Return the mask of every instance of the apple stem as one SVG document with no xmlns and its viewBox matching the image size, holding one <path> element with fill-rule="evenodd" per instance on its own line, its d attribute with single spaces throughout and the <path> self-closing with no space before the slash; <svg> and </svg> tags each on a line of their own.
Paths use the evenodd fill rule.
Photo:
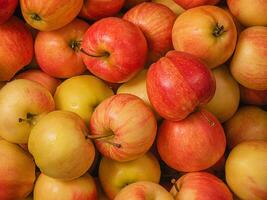
<svg viewBox="0 0 267 200">
<path fill-rule="evenodd" d="M 99 57 L 109 57 L 110 54 L 107 52 L 106 51 L 99 55 L 92 55 L 88 53 L 82 48 L 80 48 L 80 51 L 86 55 L 92 57 L 98 58 Z"/>
<path fill-rule="evenodd" d="M 114 136 L 114 134 L 107 134 L 109 135 L 105 134 L 101 134 L 103 135 L 86 135 L 86 139 L 87 138 L 95 140 L 99 140 L 104 139 L 111 136 Z M 108 140 L 103 140 L 103 142 L 110 144 L 118 148 L 121 148 L 122 146 L 121 144 L 112 142 Z"/>
<path fill-rule="evenodd" d="M 210 119 L 201 111 L 200 110 L 201 115 L 207 120 L 211 127 L 215 126 L 215 122 Z"/>
<path fill-rule="evenodd" d="M 178 193 L 179 191 L 179 189 L 176 183 L 176 180 L 174 179 L 172 179 L 171 182 L 175 188 Z"/>
<path fill-rule="evenodd" d="M 217 22 L 216 26 L 213 31 L 213 35 L 216 37 L 219 37 L 220 36 L 225 32 L 224 27 L 223 25 L 220 26 Z"/>
</svg>

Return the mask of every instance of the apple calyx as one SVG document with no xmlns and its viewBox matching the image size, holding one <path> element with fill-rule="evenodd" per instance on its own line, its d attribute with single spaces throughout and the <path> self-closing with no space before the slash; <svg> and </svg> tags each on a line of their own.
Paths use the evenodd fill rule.
<svg viewBox="0 0 267 200">
<path fill-rule="evenodd" d="M 35 123 L 34 119 L 36 115 L 37 114 L 27 113 L 26 118 L 27 119 L 21 118 L 19 118 L 18 121 L 19 123 L 26 122 L 31 125 L 34 125 Z"/>
<path fill-rule="evenodd" d="M 213 31 L 213 36 L 218 37 L 222 35 L 225 31 L 224 27 L 222 24 L 220 27 L 219 23 L 216 23 L 216 25 Z"/>
<path fill-rule="evenodd" d="M 37 21 L 41 21 L 42 19 L 37 13 L 33 13 L 32 15 L 31 13 L 31 19 Z"/>
<path fill-rule="evenodd" d="M 98 140 L 102 140 L 104 142 L 114 146 L 114 147 L 121 148 L 122 146 L 121 144 L 112 142 L 113 141 L 105 140 L 108 138 L 114 136 L 114 134 L 103 134 L 101 135 L 86 135 L 86 139 Z"/>
<path fill-rule="evenodd" d="M 71 40 L 69 43 L 70 48 L 72 48 L 75 52 L 79 52 L 81 50 L 80 46 L 81 48 L 81 42 L 83 41 L 79 40 Z"/>
<path fill-rule="evenodd" d="M 93 55 L 88 53 L 82 48 L 80 48 L 80 51 L 86 55 L 92 57 L 97 57 L 95 58 L 99 57 L 100 59 L 100 57 L 104 58 L 108 58 L 110 55 L 110 53 L 106 51 L 101 52 L 99 55 Z"/>
</svg>

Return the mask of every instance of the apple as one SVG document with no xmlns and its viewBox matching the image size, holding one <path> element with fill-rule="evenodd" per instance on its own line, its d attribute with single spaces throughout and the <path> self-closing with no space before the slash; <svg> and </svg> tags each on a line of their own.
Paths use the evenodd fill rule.
<svg viewBox="0 0 267 200">
<path fill-rule="evenodd" d="M 49 90 L 53 96 L 56 90 L 56 89 L 61 82 L 61 80 L 54 78 L 50 76 L 44 72 L 39 69 L 32 69 L 25 71 L 16 75 L 14 78 L 15 79 L 25 79 L 34 81 L 41 84 L 42 85 L 48 90 Z"/>
<path fill-rule="evenodd" d="M 157 148 L 161 158 L 167 165 L 178 171 L 183 172 L 190 172 L 203 170 L 208 168 L 212 166 L 221 158 L 224 153 L 226 147 L 226 143 L 225 134 L 223 129 L 219 121 L 210 113 L 203 109 L 193 113 L 183 120 L 175 122 L 173 121 L 164 120 L 159 129 L 157 140 Z"/>
<path fill-rule="evenodd" d="M 184 9 L 188 9 L 201 6 L 208 5 L 214 5 L 218 3 L 219 3 L 220 0 L 172 0 L 180 6 L 184 8 Z"/>
<path fill-rule="evenodd" d="M 225 176 L 224 172 L 225 168 L 226 157 L 224 154 L 214 165 L 209 168 L 203 171 L 206 172 L 207 172 L 212 174 L 216 176 L 221 179 L 224 179 L 224 174 Z"/>
<path fill-rule="evenodd" d="M 0 81 L 0 91 L 3 86 L 4 88 L 4 85 L 8 82 Z"/>
<path fill-rule="evenodd" d="M 102 188 L 98 178 L 96 178 L 98 177 L 94 178 L 96 184 L 98 195 L 98 200 L 109 200 L 109 199 L 104 192 Z"/>
<path fill-rule="evenodd" d="M 127 9 L 129 9 L 135 6 L 144 2 L 147 2 L 151 0 L 125 0 L 124 8 L 125 7 Z"/>
<path fill-rule="evenodd" d="M 84 3 L 79 15 L 79 16 L 89 20 L 96 20 L 107 17 L 113 16 L 117 14 L 121 9 L 123 6 L 125 2 L 125 0 L 115 0 L 117 1 L 111 0 L 85 0 Z"/>
<path fill-rule="evenodd" d="M 80 50 L 82 38 L 89 26 L 87 23 L 80 19 L 76 19 L 72 21 L 72 22 L 61 28 L 53 31 L 39 32 L 37 35 L 35 42 L 35 56 L 39 65 L 42 70 L 51 76 L 59 78 L 69 78 L 73 76 L 82 74 L 86 70 L 86 66 L 84 64 L 82 60 L 82 56 Z"/>
<path fill-rule="evenodd" d="M 173 187 L 171 191 L 172 194 L 175 198 L 175 200 L 229 200 L 233 200 L 233 196 L 231 192 L 225 183 L 214 175 L 204 172 L 191 172 L 193 173 L 188 173 L 179 178 Z"/>
<path fill-rule="evenodd" d="M 138 27 L 130 22 L 116 17 L 109 17 L 97 21 L 87 30 L 83 38 L 82 47 L 83 55 L 82 53 L 83 60 L 88 69 L 95 75 L 104 80 L 117 83 L 126 82 L 135 76 L 143 68 L 147 58 L 147 43 L 144 35 Z"/>
<path fill-rule="evenodd" d="M 246 141 L 237 145 L 230 153 L 226 161 L 225 174 L 226 172 L 226 181 L 230 188 L 240 199 L 259 200 L 263 200 L 267 199 L 267 172 L 266 168 L 267 164 L 267 141 Z"/>
<path fill-rule="evenodd" d="M 158 61 L 150 66 L 147 76 L 147 91 L 150 102 L 158 113 L 164 118 L 169 120 L 178 121 L 186 118 L 189 114 L 195 110 L 197 106 L 206 104 L 214 96 L 216 85 L 213 74 L 203 62 L 194 56 L 184 52 L 170 51 Z"/>
<path fill-rule="evenodd" d="M 172 37 L 173 45 L 175 50 L 187 52 L 192 54 L 198 57 L 204 61 L 210 68 L 214 68 L 226 62 L 230 57 L 233 53 L 235 48 L 237 37 L 237 32 L 235 24 L 231 16 L 228 12 L 221 8 L 214 6 L 200 6 L 188 10 L 182 13 L 176 20 L 173 27 L 172 33 Z"/>
<path fill-rule="evenodd" d="M 88 131 L 86 126 L 82 119 L 75 113 L 68 111 L 53 111 L 41 118 L 32 129 L 28 143 L 29 152 L 33 155 L 36 165 L 40 168 L 41 172 L 50 177 L 65 180 L 71 180 L 82 176 L 89 169 L 93 162 L 95 154 L 94 144 L 90 140 L 86 138 Z"/>
<path fill-rule="evenodd" d="M 245 104 L 257 105 L 260 106 L 267 105 L 267 90 L 256 90 L 244 87 L 245 86 L 240 85 L 240 92 L 241 102 L 243 102 Z"/>
<path fill-rule="evenodd" d="M 160 166 L 159 163 L 153 154 L 147 153 L 139 158 L 135 160 L 127 162 L 120 162 L 106 158 L 107 157 L 102 157 L 99 168 L 99 177 L 102 187 L 109 199 L 114 199 L 121 189 L 130 184 L 135 182 L 142 181 L 149 181 L 159 183 L 161 174 Z"/>
<path fill-rule="evenodd" d="M 133 183 L 129 185 L 122 189 L 114 199 L 115 200 L 162 200 L 174 200 L 170 193 L 160 185 L 156 183 L 147 181 L 138 181 L 140 182 Z"/>
<path fill-rule="evenodd" d="M 5 22 L 11 17 L 15 10 L 18 4 L 18 0 L 0 0 L 0 24 L 3 24 Z"/>
<path fill-rule="evenodd" d="M 252 89 L 259 90 L 267 90 L 267 61 L 266 57 L 267 51 L 266 47 L 267 43 L 267 27 L 259 26 L 253 26 L 255 27 L 250 27 L 241 32 L 232 61 L 231 62 L 230 69 L 233 76 L 239 83 L 245 87 Z"/>
<path fill-rule="evenodd" d="M 6 140 L 15 143 L 21 143 L 19 144 L 27 143 L 30 132 L 33 127 L 42 116 L 49 112 L 54 110 L 55 107 L 53 98 L 50 92 L 44 87 L 38 83 L 29 80 L 23 79 L 19 79 L 8 82 L 1 90 L 0 95 L 0 135 Z"/>
<path fill-rule="evenodd" d="M 68 200 L 73 200 L 77 199 L 82 200 L 98 200 L 98 196 L 96 186 L 93 178 L 87 173 L 86 174 L 76 179 L 69 181 L 64 181 L 47 176 L 44 174 L 40 174 L 36 182 L 34 189 L 34 200 L 42 200 L 46 199 L 53 200 L 57 200 L 61 199 Z"/>
<path fill-rule="evenodd" d="M 180 15 L 181 13 L 185 11 L 183 8 L 176 3 L 175 2 L 174 0 L 152 0 L 152 2 L 161 4 L 166 6 L 172 10 L 176 15 Z"/>
<path fill-rule="evenodd" d="M 146 37 L 148 44 L 149 51 L 148 54 L 149 63 L 157 61 L 160 57 L 164 56 L 167 51 L 173 49 L 172 42 L 172 29 L 176 16 L 172 10 L 165 6 L 161 4 L 150 2 L 145 2 L 138 5 L 129 10 L 123 17 L 123 19 L 127 20 L 133 23 L 139 27 L 142 31 Z"/>
<path fill-rule="evenodd" d="M 20 0 L 20 5 L 22 14 L 27 23 L 36 29 L 43 31 L 50 31 L 58 29 L 70 23 L 79 13 L 83 5 L 83 0 L 50 0 L 46 1 L 32 0 Z"/>
<path fill-rule="evenodd" d="M 245 106 L 239 108 L 232 118 L 225 122 L 224 127 L 225 132 L 227 137 L 227 143 L 229 148 L 231 149 L 238 144 L 244 141 L 249 140 L 266 140 L 267 142 L 267 112 L 260 108 L 256 106 Z"/>
<path fill-rule="evenodd" d="M 227 66 L 223 65 L 212 70 L 214 76 L 216 81 L 216 88 L 215 93 L 213 97 L 208 104 L 204 105 L 203 107 L 209 111 L 217 117 L 221 123 L 225 122 L 233 116 L 237 110 L 239 105 L 240 97 L 239 85 L 231 75 L 229 70 Z"/>
<path fill-rule="evenodd" d="M 3 24 L 0 24 L 0 33 L 1 37 L 0 44 L 0 81 L 8 81 L 22 68 L 30 63 L 33 56 L 33 39 L 31 34 L 29 30 L 25 26 L 22 20 L 14 16 L 7 21 Z"/>
<path fill-rule="evenodd" d="M 23 199 L 27 197 L 32 191 L 35 179 L 35 165 L 32 157 L 28 154 L 21 148 L 19 146 L 0 139 L 0 177 L 1 175 L 0 182 L 0 200 L 14 200 Z"/>
<path fill-rule="evenodd" d="M 229 8 L 232 13 L 243 25 L 248 26 L 267 26 L 267 12 L 266 14 L 267 7 L 267 3 L 266 1 L 258 0 L 227 0 L 227 4 Z"/>
<path fill-rule="evenodd" d="M 58 87 L 54 96 L 55 103 L 56 109 L 60 110 L 64 110 L 71 111 L 78 114 L 88 125 L 92 114 L 95 108 L 105 99 L 113 95 L 113 91 L 101 80 L 94 76 L 90 75 L 81 75 L 79 76 L 75 76 L 66 80 L 60 85 Z"/>
<path fill-rule="evenodd" d="M 95 139 L 96 148 L 98 149 L 101 154 L 108 158 L 121 162 L 131 161 L 141 157 L 147 152 L 152 145 L 155 139 L 157 128 L 156 120 L 152 111 L 141 99 L 136 96 L 129 94 L 118 94 L 110 97 L 101 102 L 96 108 L 92 115 L 90 123 L 91 134 L 91 138 Z"/>
</svg>

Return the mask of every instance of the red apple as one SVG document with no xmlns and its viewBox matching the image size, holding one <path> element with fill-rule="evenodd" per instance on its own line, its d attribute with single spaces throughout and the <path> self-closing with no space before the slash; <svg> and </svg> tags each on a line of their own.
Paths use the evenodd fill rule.
<svg viewBox="0 0 267 200">
<path fill-rule="evenodd" d="M 95 20 L 99 19 L 116 15 L 121 9 L 123 6 L 125 2 L 125 0 L 115 0 L 117 1 L 111 0 L 85 0 L 82 8 L 79 15 L 80 16 L 86 19 L 91 20 Z"/>
<path fill-rule="evenodd" d="M 244 104 L 259 105 L 257 106 L 267 105 L 267 90 L 256 90 L 244 87 L 245 86 L 240 85 L 240 90 L 241 100 Z"/>
<path fill-rule="evenodd" d="M 149 68 L 147 76 L 147 90 L 149 99 L 156 111 L 165 119 L 177 121 L 184 119 L 189 114 L 195 110 L 197 106 L 207 103 L 213 96 L 215 92 L 215 85 L 216 85 L 214 77 L 211 72 L 204 63 L 194 56 L 187 53 L 174 51 L 170 51 L 163 57 Z"/>
<path fill-rule="evenodd" d="M 25 26 L 22 20 L 18 19 L 18 18 L 13 16 L 6 22 L 0 26 L 0 33 L 1 37 L 0 42 L 0 81 L 9 81 L 15 74 L 17 72 L 25 66 L 30 63 L 33 56 L 33 41 L 32 36 L 29 30 Z"/>
<path fill-rule="evenodd" d="M 231 62 L 230 69 L 233 76 L 239 83 L 245 87 L 257 90 L 267 90 L 267 48 L 267 27 L 259 26 L 254 26 L 244 30 L 240 35 L 238 41 L 236 48 L 235 53 Z"/>
<path fill-rule="evenodd" d="M 158 151 L 163 161 L 168 165 L 178 171 L 186 172 L 190 172 L 203 170 L 208 168 L 215 164 L 223 155 L 226 147 L 226 141 L 224 131 L 220 123 L 212 114 L 207 111 L 203 109 L 190 115 L 185 119 L 181 121 L 175 122 L 166 120 L 161 124 L 158 135 L 157 141 L 157 145 Z"/>
<path fill-rule="evenodd" d="M 231 192 L 225 183 L 214 175 L 204 172 L 193 172 L 184 175 L 177 180 L 171 191 L 171 192 L 175 198 L 175 200 L 233 200 L 233 196 Z"/>
<path fill-rule="evenodd" d="M 73 76 L 82 74 L 86 70 L 86 66 L 84 64 L 82 60 L 82 56 L 80 50 L 81 41 L 84 34 L 89 26 L 87 23 L 79 19 L 76 19 L 70 23 L 62 28 L 54 31 L 39 32 L 36 38 L 35 43 L 35 56 L 39 65 L 42 70 L 51 76 L 59 78 L 68 78 Z"/>
<path fill-rule="evenodd" d="M 109 82 L 126 82 L 138 73 L 144 66 L 147 56 L 147 43 L 144 35 L 138 27 L 130 22 L 116 17 L 110 17 L 99 20 L 88 29 L 83 38 L 82 46 L 83 52 L 83 60 L 89 70 L 95 75 Z"/>
<path fill-rule="evenodd" d="M 55 30 L 61 28 L 69 23 L 77 16 L 81 9 L 83 4 L 83 0 L 50 0 L 46 1 L 34 0 L 20 0 L 20 3 L 22 14 L 27 23 L 37 29 L 43 31 L 48 31 Z"/>
<path fill-rule="evenodd" d="M 230 57 L 234 51 L 236 43 L 237 36 L 237 32 L 235 24 L 232 17 L 228 12 L 223 9 L 216 6 L 202 6 L 190 9 L 182 13 L 176 20 L 173 27 L 172 34 L 172 39 L 175 50 L 188 52 L 198 57 L 204 61 L 210 68 L 214 68 L 226 62 Z"/>
<path fill-rule="evenodd" d="M 0 24 L 3 24 L 5 22 L 11 17 L 15 10 L 18 4 L 18 0 L 0 0 Z"/>
<path fill-rule="evenodd" d="M 15 76 L 14 79 L 26 79 L 34 81 L 39 83 L 48 89 L 52 95 L 55 93 L 57 86 L 59 86 L 61 82 L 61 80 L 54 78 L 50 76 L 44 72 L 40 70 L 36 69 L 30 69 Z"/>
<path fill-rule="evenodd" d="M 146 37 L 148 43 L 149 51 L 148 58 L 150 62 L 156 62 L 160 57 L 164 56 L 167 51 L 173 49 L 172 42 L 172 29 L 176 16 L 174 12 L 167 7 L 161 4 L 149 2 L 145 2 L 134 7 L 124 14 L 123 19 L 127 20 L 133 23 L 139 27 L 142 31 Z"/>
<path fill-rule="evenodd" d="M 95 143 L 97 148 L 100 152 L 102 154 L 108 158 L 118 161 L 130 161 L 139 158 L 147 152 L 152 145 L 156 135 L 157 126 L 155 117 L 150 108 L 139 98 L 133 95 L 127 94 L 118 94 L 110 97 L 101 102 L 96 108 L 91 117 L 90 125 L 91 131 L 91 137 L 95 139 Z"/>
<path fill-rule="evenodd" d="M 220 0 L 172 0 L 175 2 L 179 5 L 183 7 L 185 9 L 189 9 L 195 7 L 206 5 L 213 5 L 217 4 Z"/>
</svg>

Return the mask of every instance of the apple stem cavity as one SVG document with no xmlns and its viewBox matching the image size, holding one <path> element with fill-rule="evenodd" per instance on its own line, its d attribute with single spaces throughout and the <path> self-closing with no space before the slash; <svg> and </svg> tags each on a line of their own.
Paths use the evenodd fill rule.
<svg viewBox="0 0 267 200">
<path fill-rule="evenodd" d="M 219 37 L 220 36 L 225 32 L 224 27 L 223 25 L 220 26 L 217 22 L 216 26 L 213 31 L 213 35 L 216 37 Z"/>
<path fill-rule="evenodd" d="M 82 41 L 75 40 L 71 40 L 69 43 L 69 45 L 75 52 L 79 52 L 81 50 L 80 45 L 81 47 L 81 43 Z"/>
<path fill-rule="evenodd" d="M 27 119 L 21 118 L 19 118 L 18 121 L 19 123 L 24 122 L 26 122 L 30 124 L 31 125 L 35 124 L 33 122 L 33 120 L 36 115 L 31 113 L 27 113 L 26 118 Z"/>
<path fill-rule="evenodd" d="M 42 19 L 38 14 L 34 13 L 32 14 L 31 15 L 31 19 L 35 20 L 36 21 L 41 21 Z"/>
<path fill-rule="evenodd" d="M 92 57 L 98 58 L 101 57 L 105 57 L 106 58 L 110 56 L 110 53 L 106 51 L 104 51 L 99 55 L 92 55 L 88 53 L 82 48 L 79 50 L 86 55 Z"/>
<path fill-rule="evenodd" d="M 171 182 L 173 185 L 176 191 L 179 192 L 179 189 L 176 183 L 176 180 L 174 179 L 172 179 Z"/>
<path fill-rule="evenodd" d="M 122 146 L 121 144 L 112 142 L 108 140 L 104 140 L 104 139 L 115 135 L 113 134 L 104 134 L 100 135 L 86 135 L 86 139 L 88 138 L 94 140 L 102 140 L 103 138 L 103 142 L 113 145 L 114 147 L 121 148 Z"/>
</svg>

